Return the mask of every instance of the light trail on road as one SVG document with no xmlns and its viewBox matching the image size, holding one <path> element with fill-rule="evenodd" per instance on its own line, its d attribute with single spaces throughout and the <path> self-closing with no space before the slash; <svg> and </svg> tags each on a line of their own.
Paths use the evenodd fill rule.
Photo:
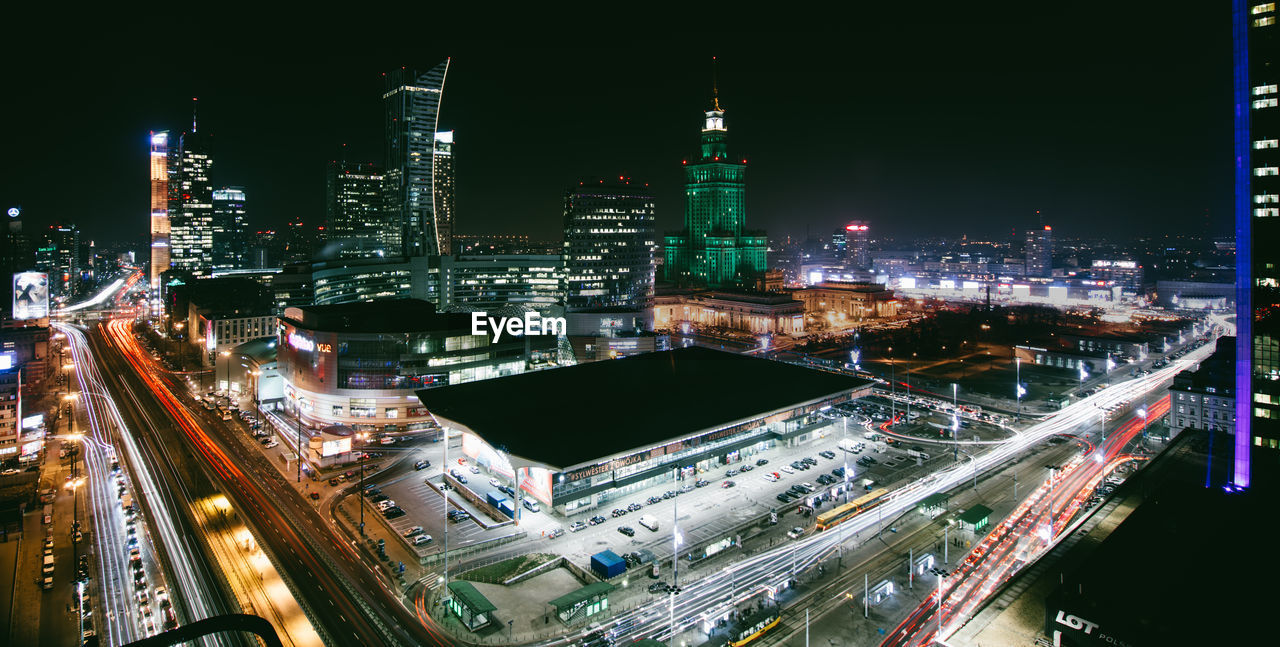
<svg viewBox="0 0 1280 647">
<path fill-rule="evenodd" d="M 75 364 L 83 401 L 92 428 L 86 437 L 95 447 L 114 448 L 117 438 L 124 448 L 132 473 L 135 496 L 149 503 L 151 514 L 145 517 L 148 534 L 154 531 L 161 540 L 154 545 L 157 551 L 163 551 L 174 576 L 170 596 L 180 622 L 192 622 L 215 615 L 208 575 L 198 576 L 192 566 L 195 562 L 183 535 L 169 515 L 179 505 L 164 488 L 158 487 L 149 467 L 154 463 L 145 459 L 109 393 L 90 351 L 85 333 L 78 327 L 62 323 L 53 323 L 66 336 Z M 109 463 L 104 460 L 88 462 L 95 495 L 95 514 L 102 513 L 104 518 L 98 519 L 96 537 L 105 542 L 98 554 L 102 572 L 120 580 L 121 587 L 104 587 L 104 599 L 111 599 L 111 612 L 117 617 L 134 617 L 136 605 L 131 594 L 133 582 L 120 573 L 128 573 L 127 554 L 122 540 L 111 544 L 111 538 L 121 539 L 122 520 L 114 518 L 116 508 Z M 128 642 L 129 632 L 127 626 L 111 628 L 123 642 Z"/>
<path fill-rule="evenodd" d="M 616 641 L 650 638 L 668 642 L 689 628 L 724 618 L 740 603 L 752 595 L 776 596 L 794 575 L 804 572 L 835 552 L 840 546 L 841 538 L 854 539 L 865 533 L 872 534 L 882 518 L 890 522 L 933 493 L 946 492 L 964 484 L 974 476 L 1005 465 L 1024 452 L 1056 435 L 1072 433 L 1097 423 L 1106 409 L 1127 401 L 1137 401 L 1213 351 L 1213 341 L 1149 374 L 1121 383 L 1079 400 L 1026 429 L 1009 441 L 991 446 L 988 452 L 930 474 L 892 492 L 876 512 L 865 513 L 843 523 L 843 532 L 828 530 L 754 555 L 698 580 L 681 583 L 682 593 L 674 597 L 674 615 L 668 610 L 671 600 L 660 598 L 616 615 L 607 628 Z M 539 643 L 546 645 L 563 644 L 569 638 Z"/>
</svg>

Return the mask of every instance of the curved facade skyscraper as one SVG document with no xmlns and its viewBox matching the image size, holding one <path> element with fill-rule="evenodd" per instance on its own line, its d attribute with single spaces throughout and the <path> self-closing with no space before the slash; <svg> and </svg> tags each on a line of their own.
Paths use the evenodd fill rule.
<svg viewBox="0 0 1280 647">
<path fill-rule="evenodd" d="M 440 244 L 441 229 L 437 224 L 433 169 L 435 157 L 437 119 L 449 63 L 448 59 L 423 74 L 402 68 L 386 74 L 386 90 L 383 96 L 385 108 L 386 157 L 385 248 L 402 249 L 406 256 L 434 255 L 450 246 Z"/>
</svg>

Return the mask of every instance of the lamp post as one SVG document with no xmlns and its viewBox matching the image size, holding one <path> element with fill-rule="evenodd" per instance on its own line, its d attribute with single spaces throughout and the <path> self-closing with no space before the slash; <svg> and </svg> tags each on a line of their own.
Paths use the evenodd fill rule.
<svg viewBox="0 0 1280 647">
<path fill-rule="evenodd" d="M 184 368 L 183 359 L 183 347 L 182 343 L 179 339 L 185 323 L 180 321 L 173 324 L 174 329 L 177 331 L 172 338 L 177 347 L 178 355 L 178 364 L 180 368 Z"/>
<path fill-rule="evenodd" d="M 1015 358 L 1016 370 L 1016 385 L 1017 413 L 1017 418 L 1020 419 L 1021 409 L 1021 398 L 1024 393 L 1024 388 L 1021 383 L 1020 378 L 1020 368 L 1021 360 L 1020 356 Z"/>
<path fill-rule="evenodd" d="M 230 373 L 229 358 L 232 352 L 224 350 L 219 353 L 222 356 L 224 365 L 226 368 L 226 386 L 225 391 L 229 396 L 231 391 L 230 386 Z M 215 390 L 217 390 L 217 386 L 215 383 Z M 216 370 L 216 362 L 215 364 L 215 372 Z M 215 379 L 216 381 L 216 374 Z"/>
<path fill-rule="evenodd" d="M 255 419 L 260 426 L 261 418 L 258 396 L 258 381 L 262 371 L 257 370 L 253 370 L 248 372 L 253 378 L 251 388 L 251 396 L 255 411 Z"/>
<path fill-rule="evenodd" d="M 890 347 L 888 349 L 891 365 L 891 421 L 896 417 L 896 368 L 892 352 L 894 348 Z"/>
<path fill-rule="evenodd" d="M 367 453 L 364 448 L 365 442 L 369 436 L 368 432 L 357 432 L 356 437 L 360 442 L 361 446 L 360 455 L 360 488 L 359 493 L 360 505 L 360 521 L 359 528 L 361 536 L 365 537 L 365 524 L 364 511 L 365 505 L 364 478 Z"/>
<path fill-rule="evenodd" d="M 937 612 L 938 620 L 938 627 L 934 642 L 941 642 L 942 624 L 942 619 L 943 613 L 942 609 L 943 595 L 943 580 L 951 574 L 951 573 L 944 569 L 934 568 L 930 571 L 938 577 L 938 608 Z"/>
</svg>

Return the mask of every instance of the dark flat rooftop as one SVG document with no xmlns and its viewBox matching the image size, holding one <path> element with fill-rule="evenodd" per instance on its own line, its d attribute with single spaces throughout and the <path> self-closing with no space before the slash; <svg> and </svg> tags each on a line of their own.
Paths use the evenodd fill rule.
<svg viewBox="0 0 1280 647">
<path fill-rule="evenodd" d="M 418 390 L 418 397 L 431 412 L 469 427 L 492 445 L 526 459 L 562 468 L 638 448 L 868 385 L 867 380 L 697 346 L 433 389 Z"/>
<path fill-rule="evenodd" d="M 388 299 L 376 301 L 287 308 L 281 318 L 306 329 L 333 332 L 364 333 L 396 333 L 447 330 L 470 330 L 470 320 L 467 314 L 438 313 L 433 303 L 416 299 Z"/>
</svg>

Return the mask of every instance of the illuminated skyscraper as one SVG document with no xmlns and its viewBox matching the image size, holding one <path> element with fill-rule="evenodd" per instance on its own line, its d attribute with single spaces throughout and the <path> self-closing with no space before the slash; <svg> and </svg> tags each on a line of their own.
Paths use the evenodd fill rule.
<svg viewBox="0 0 1280 647">
<path fill-rule="evenodd" d="M 1280 250 L 1274 241 L 1280 240 L 1280 56 L 1276 22 L 1280 19 L 1276 2 L 1233 0 L 1233 15 L 1235 132 L 1235 208 L 1237 264 L 1236 280 L 1237 326 L 1235 402 L 1236 426 L 1232 481 L 1238 487 L 1249 487 L 1254 481 L 1253 462 L 1263 466 L 1269 481 L 1280 475 Z"/>
<path fill-rule="evenodd" d="M 245 193 L 243 187 L 225 187 L 212 191 L 212 200 L 213 210 L 211 235 L 213 246 L 212 268 L 217 271 L 249 268 L 248 247 L 248 233 L 246 220 Z"/>
<path fill-rule="evenodd" d="M 855 220 L 845 226 L 845 243 L 846 265 L 852 269 L 870 269 L 869 238 L 869 224 L 863 221 Z"/>
<path fill-rule="evenodd" d="M 193 119 L 192 130 L 180 136 L 179 148 L 172 157 L 169 206 L 171 266 L 198 274 L 209 274 L 213 265 L 213 193 L 209 175 L 213 162 L 210 152 L 210 139 L 207 133 L 198 131 Z"/>
<path fill-rule="evenodd" d="M 337 257 L 352 258 L 390 254 L 396 256 L 401 252 L 399 246 L 389 249 L 384 248 L 386 226 L 383 206 L 385 175 L 380 167 L 370 163 L 358 163 L 336 160 L 329 162 L 326 178 L 326 206 L 327 228 L 325 239 L 334 250 Z"/>
<path fill-rule="evenodd" d="M 763 231 L 747 231 L 745 213 L 745 181 L 746 159 L 732 159 L 727 149 L 727 130 L 724 120 L 725 113 L 718 101 L 718 90 L 713 84 L 713 98 L 702 127 L 700 153 L 694 163 L 684 162 L 686 203 L 684 230 L 664 236 L 664 273 L 667 280 L 682 284 L 704 285 L 715 288 L 750 285 L 755 276 L 765 271 L 767 239 Z"/>
<path fill-rule="evenodd" d="M 1033 229 L 1026 231 L 1025 250 L 1025 274 L 1029 277 L 1052 277 L 1052 259 L 1053 247 L 1052 230 L 1050 226 L 1046 225 L 1041 228 Z"/>
<path fill-rule="evenodd" d="M 418 74 L 402 68 L 386 74 L 386 90 L 384 94 L 386 147 L 386 221 L 388 226 L 383 235 L 387 249 L 402 249 L 405 256 L 437 255 L 442 248 L 436 218 L 433 165 L 435 158 L 437 117 L 449 63 L 447 59 L 427 72 Z"/>
<path fill-rule="evenodd" d="M 150 136 L 150 217 L 151 251 L 149 280 L 153 289 L 158 287 L 160 274 L 170 268 L 170 245 L 169 188 L 170 174 L 169 135 L 168 131 L 154 132 Z"/>
<path fill-rule="evenodd" d="M 455 169 L 453 153 L 454 131 L 436 132 L 433 165 L 433 186 L 436 223 L 440 254 L 451 254 L 453 250 L 452 240 L 454 229 L 455 205 Z"/>
<path fill-rule="evenodd" d="M 620 178 L 616 180 L 598 180 L 584 181 L 566 193 L 564 220 L 564 255 L 566 283 L 566 307 L 570 312 L 616 310 L 639 311 L 652 306 L 655 268 L 654 199 L 647 186 Z"/>
<path fill-rule="evenodd" d="M 80 272 L 81 242 L 79 229 L 74 225 L 55 224 L 48 227 L 44 232 L 36 247 L 35 254 L 36 267 L 48 274 L 50 294 L 61 297 L 71 297 L 80 285 Z"/>
</svg>

